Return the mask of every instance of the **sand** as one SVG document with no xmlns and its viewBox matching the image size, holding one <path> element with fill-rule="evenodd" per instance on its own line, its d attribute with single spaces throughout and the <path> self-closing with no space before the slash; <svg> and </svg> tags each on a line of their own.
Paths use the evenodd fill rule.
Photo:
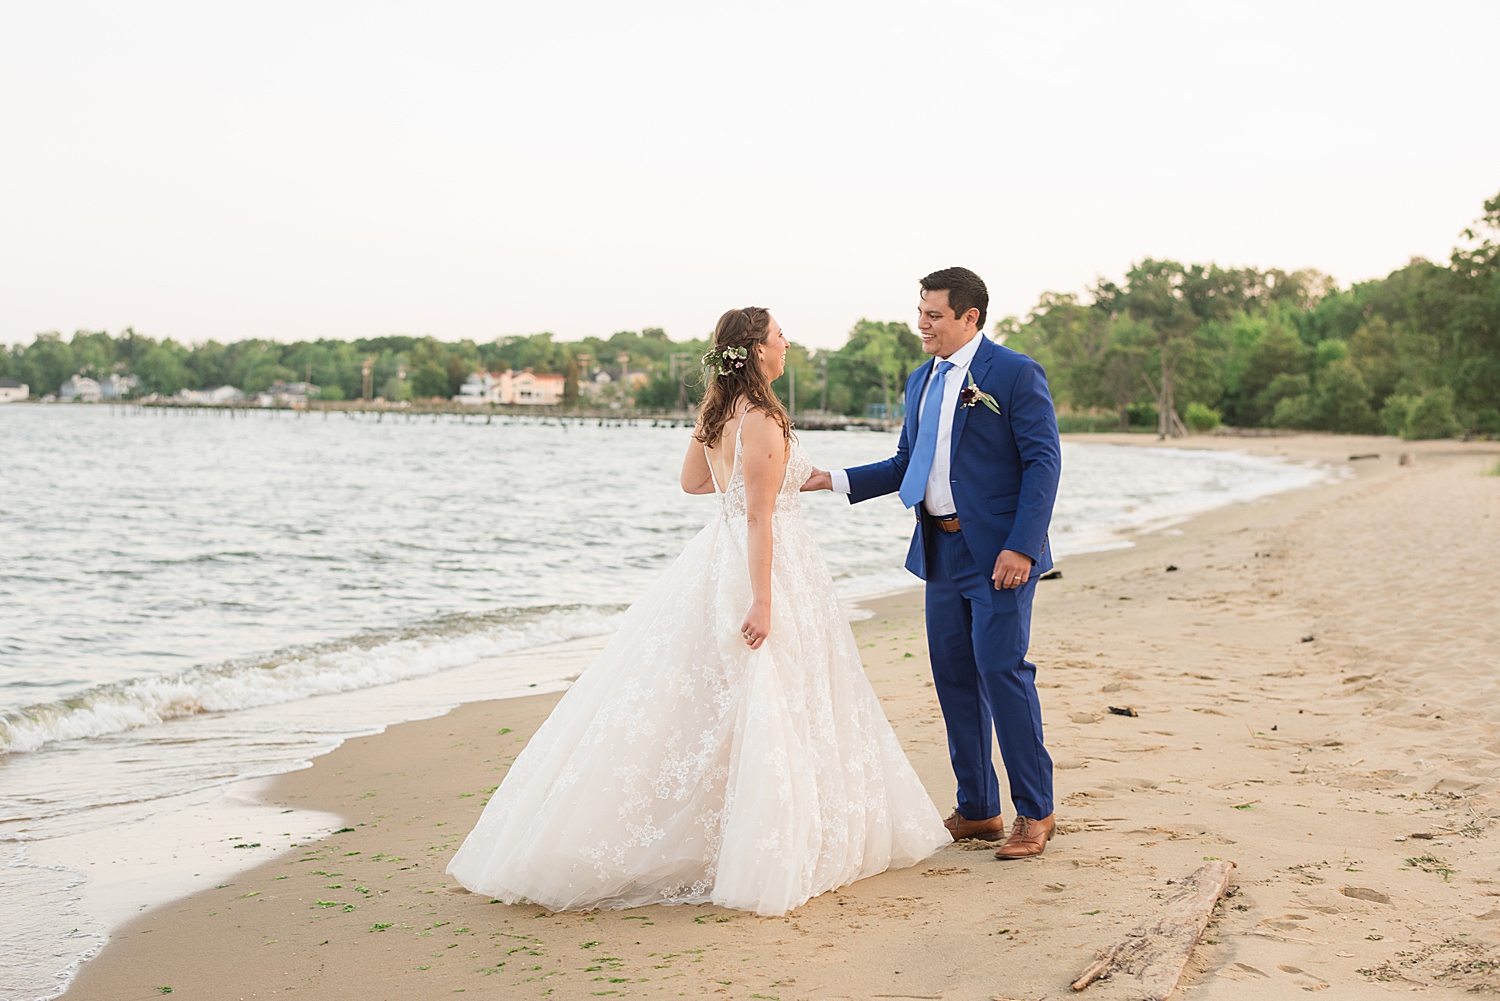
<svg viewBox="0 0 1500 1001">
<path fill-rule="evenodd" d="M 1059 836 L 1040 859 L 1007 863 L 960 843 L 919 864 L 828 893 L 780 919 L 703 906 L 560 914 L 495 903 L 457 888 L 442 870 L 515 755 L 555 702 L 555 695 L 477 704 L 354 741 L 271 784 L 268 796 L 285 810 L 323 809 L 345 817 L 348 829 L 273 858 L 222 887 L 152 910 L 121 929 L 67 992 L 70 999 L 207 998 L 431 998 L 460 992 L 515 999 L 600 997 L 1056 999 L 1102 947 L 1151 914 L 1170 884 L 1213 857 L 1236 862 L 1229 896 L 1220 903 L 1174 998 L 1285 998 L 1300 989 L 1334 998 L 1500 986 L 1500 627 L 1500 477 L 1491 476 L 1500 447 L 1307 435 L 1264 439 L 1190 438 L 1187 446 L 1240 448 L 1346 464 L 1347 479 L 1211 513 L 1137 539 L 1133 548 L 1066 559 L 1062 578 L 1038 585 L 1033 642 L 1049 743 L 1057 765 Z M 874 617 L 855 626 L 869 674 L 912 761 L 943 814 L 954 802 L 942 723 L 928 675 L 919 592 L 873 602 Z M 1091 986 L 1081 998 L 1129 998 L 1128 979 Z"/>
</svg>

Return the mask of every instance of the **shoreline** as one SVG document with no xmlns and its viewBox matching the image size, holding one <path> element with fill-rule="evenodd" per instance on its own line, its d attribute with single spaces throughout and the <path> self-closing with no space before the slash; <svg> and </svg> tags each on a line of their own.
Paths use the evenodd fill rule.
<svg viewBox="0 0 1500 1001">
<path fill-rule="evenodd" d="M 180 949 L 184 942 L 195 942 L 192 952 L 200 948 L 219 951 L 223 961 L 214 964 L 214 973 L 230 977 L 222 983 L 238 983 L 225 967 L 247 966 L 243 974 L 252 978 L 244 983 L 251 992 L 266 993 L 252 987 L 256 961 L 250 945 L 280 945 L 294 938 L 306 938 L 312 928 L 324 926 L 330 936 L 334 924 L 370 936 L 362 940 L 351 932 L 343 946 L 352 952 L 342 960 L 306 953 L 309 961 L 315 959 L 321 967 L 332 964 L 344 969 L 343 977 L 355 977 L 359 971 L 366 970 L 365 961 L 371 959 L 363 942 L 378 942 L 387 954 L 402 951 L 390 943 L 398 938 L 402 922 L 385 920 L 387 916 L 401 916 L 392 907 L 396 901 L 388 899 L 396 889 L 384 890 L 376 881 L 390 879 L 395 882 L 398 873 L 411 871 L 412 867 L 406 866 L 389 873 L 374 869 L 355 878 L 364 881 L 356 885 L 354 894 L 344 893 L 352 899 L 327 901 L 334 906 L 324 907 L 322 897 L 305 905 L 299 900 L 294 908 L 290 903 L 292 890 L 302 894 L 320 891 L 297 873 L 298 862 L 284 855 L 264 863 L 258 868 L 242 875 L 232 884 L 176 900 L 145 915 L 118 931 L 99 957 L 85 965 L 67 996 L 92 997 L 131 997 L 156 996 L 156 986 L 174 985 L 174 993 L 196 994 L 192 987 L 209 991 L 200 996 L 212 996 L 213 975 L 204 980 L 202 970 L 196 971 L 180 962 L 173 963 L 169 954 L 160 951 L 172 939 Z M 408 833 L 417 821 L 431 821 L 435 828 L 429 834 L 437 836 L 436 826 L 451 827 L 460 839 L 467 832 L 479 807 L 465 800 L 480 801 L 482 797 L 477 790 L 453 792 L 449 799 L 426 787 L 432 783 L 452 782 L 457 780 L 453 772 L 463 772 L 466 758 L 461 754 L 452 757 L 451 737 L 466 735 L 465 744 L 472 744 L 474 736 L 496 721 L 493 717 L 486 723 L 484 719 L 498 713 L 505 718 L 505 725 L 519 738 L 525 737 L 550 707 L 552 697 L 536 696 L 499 702 L 469 702 L 445 715 L 417 722 L 398 724 L 375 736 L 350 739 L 332 753 L 319 757 L 310 769 L 283 775 L 271 780 L 270 798 L 285 809 L 304 809 L 311 807 L 344 816 L 347 824 L 355 824 L 355 829 L 334 836 L 338 844 L 326 839 L 318 843 L 322 847 L 310 857 L 326 859 L 351 857 L 341 853 L 350 850 L 372 857 L 384 853 L 385 849 L 378 848 L 378 842 L 395 833 Z M 1106 838 L 1114 829 L 1111 825 L 1121 822 L 1114 815 L 1125 810 L 1092 810 L 1087 808 L 1115 798 L 1124 798 L 1124 794 L 1108 789 L 1105 783 L 1092 790 L 1072 789 L 1075 779 L 1089 772 L 1098 773 L 1110 770 L 1110 764 L 1119 765 L 1125 759 L 1113 760 L 1108 756 L 1086 754 L 1090 738 L 1085 728 L 1102 722 L 1107 726 L 1137 726 L 1138 720 L 1124 721 L 1100 716 L 1084 724 L 1075 717 L 1093 715 L 1092 711 L 1070 712 L 1058 687 L 1071 687 L 1072 683 L 1057 680 L 1068 676 L 1064 673 L 1085 670 L 1097 671 L 1101 667 L 1090 662 L 1086 668 L 1070 660 L 1082 652 L 1068 649 L 1068 644 L 1077 645 L 1077 630 L 1068 638 L 1055 635 L 1060 623 L 1049 621 L 1049 617 L 1061 610 L 1065 618 L 1074 613 L 1070 605 L 1088 598 L 1079 592 L 1101 588 L 1100 582 L 1117 576 L 1122 580 L 1141 575 L 1140 563 L 1148 554 L 1152 557 L 1213 538 L 1257 531 L 1258 512 L 1268 511 L 1296 516 L 1307 514 L 1303 509 L 1320 507 L 1319 498 L 1335 493 L 1348 493 L 1358 486 L 1383 484 L 1396 474 L 1395 460 L 1389 456 L 1379 460 L 1370 460 L 1359 469 L 1362 475 L 1354 480 L 1328 483 L 1311 490 L 1293 490 L 1247 504 L 1237 504 L 1193 516 L 1178 529 L 1167 532 L 1144 533 L 1137 537 L 1133 548 L 1107 551 L 1069 557 L 1062 567 L 1066 571 L 1061 582 L 1044 584 L 1038 594 L 1033 659 L 1042 665 L 1042 693 L 1049 731 L 1049 742 L 1058 761 L 1059 815 L 1069 830 L 1070 835 L 1054 843 L 1054 847 L 1032 868 L 1033 872 L 1060 873 L 1065 869 L 1070 872 L 1089 863 L 1073 857 L 1075 843 Z M 1029 885 L 1033 879 L 1022 870 L 1001 866 L 1002 872 L 995 872 L 993 866 L 959 864 L 973 861 L 975 856 L 962 854 L 962 845 L 944 850 L 915 869 L 878 876 L 817 899 L 784 919 L 760 919 L 728 912 L 715 914 L 711 921 L 713 925 L 735 925 L 733 939 L 758 948 L 771 949 L 781 943 L 759 941 L 757 929 L 765 930 L 775 922 L 808 925 L 807 934 L 824 934 L 836 939 L 832 943 L 815 945 L 810 953 L 781 956 L 799 968 L 805 966 L 815 970 L 829 966 L 819 958 L 819 950 L 834 949 L 830 957 L 839 955 L 842 949 L 845 965 L 850 959 L 871 962 L 881 958 L 883 965 L 890 965 L 882 958 L 891 942 L 886 942 L 862 956 L 839 944 L 835 936 L 849 923 L 847 907 L 853 904 L 861 914 L 860 920 L 852 923 L 878 928 L 880 935 L 915 942 L 909 938 L 914 914 L 929 912 L 933 906 L 962 910 L 965 901 L 955 896 L 967 885 L 971 891 L 976 881 L 982 886 L 993 883 L 997 875 L 1008 881 L 1012 872 L 1020 873 L 1016 878 L 1044 903 L 1060 901 L 1067 896 L 1066 889 L 1050 890 L 1050 884 Z M 951 777 L 948 773 L 945 749 L 942 744 L 941 720 L 936 714 L 935 702 L 920 683 L 921 672 L 905 671 L 907 660 L 919 662 L 925 670 L 925 645 L 920 642 L 921 629 L 919 603 L 914 603 L 912 592 L 908 592 L 877 599 L 869 604 L 873 617 L 853 625 L 867 657 L 867 668 L 898 733 L 941 810 L 951 799 Z M 1287 458 L 1306 458 L 1327 461 L 1343 448 L 1343 443 L 1354 442 L 1368 445 L 1371 439 L 1341 439 L 1335 436 L 1302 436 L 1304 440 L 1289 437 L 1270 439 L 1210 439 L 1205 436 L 1174 442 L 1151 442 L 1149 447 L 1213 447 L 1268 454 L 1280 454 Z M 430 836 L 415 840 L 439 842 L 421 849 L 428 854 L 412 864 L 422 873 L 423 882 L 404 889 L 409 890 L 431 885 L 415 894 L 406 893 L 405 911 L 424 910 L 431 901 L 420 901 L 421 896 L 438 895 L 440 905 L 452 905 L 468 921 L 463 930 L 474 940 L 478 934 L 471 930 L 473 901 L 444 899 L 446 877 L 442 876 L 442 868 L 446 863 L 445 851 L 449 854 L 458 841 L 449 842 Z M 428 804 L 427 809 L 443 811 L 442 815 L 453 819 L 434 820 L 438 813 L 416 815 L 374 814 L 368 804 L 362 804 L 361 800 L 384 801 L 385 795 L 377 789 L 371 796 L 369 789 L 357 792 L 347 788 L 357 774 L 365 778 L 380 778 L 383 785 L 404 788 L 411 799 Z M 253 943 L 246 939 L 227 951 L 217 937 L 202 940 L 202 935 L 210 931 L 203 919 L 204 911 L 212 911 L 214 915 L 232 913 L 259 926 L 285 929 L 273 937 L 269 932 Z M 1429 443 L 1424 447 L 1388 440 L 1392 445 L 1381 442 L 1381 446 L 1398 448 L 1418 456 L 1417 464 L 1410 470 L 1420 473 L 1430 465 L 1436 473 L 1437 467 L 1463 461 L 1466 455 L 1495 455 L 1500 450 L 1477 442 L 1477 447 L 1462 446 L 1443 449 L 1432 446 L 1456 446 L 1451 442 Z M 1106 655 L 1111 646 L 1101 643 L 1100 657 L 1104 660 L 1103 669 L 1112 672 L 1114 691 L 1125 693 L 1148 689 L 1151 683 L 1131 667 L 1125 648 Z M 608 924 L 616 929 L 645 928 L 643 924 L 621 924 L 625 919 L 634 917 L 637 912 L 611 912 L 597 917 L 566 915 L 552 916 L 546 923 L 552 933 L 561 926 L 564 930 Z M 701 908 L 652 909 L 647 907 L 639 912 L 655 911 L 648 919 L 656 926 L 672 925 L 674 935 L 686 941 L 694 940 L 695 930 L 705 926 L 695 918 L 704 915 L 671 915 L 670 911 L 705 911 Z M 1056 984 L 1058 976 L 1074 974 L 1081 965 L 1054 952 L 1052 965 L 1042 964 L 1046 969 L 1037 968 L 1037 964 L 1028 960 L 1021 963 L 1019 968 L 1041 979 L 1031 981 L 1040 989 Z M 441 979 L 459 983 L 467 976 L 507 976 L 500 967 L 485 966 L 487 974 L 466 974 L 445 959 L 442 963 L 413 963 L 400 972 L 404 976 L 406 972 L 434 973 L 433 980 Z M 1099 866 L 1099 876 L 1128 884 L 1144 875 L 1126 863 L 1127 855 L 1121 854 L 1118 862 Z M 870 985 L 873 991 L 880 984 L 902 983 L 911 986 L 914 981 L 894 981 L 892 977 L 918 975 L 929 978 L 937 975 L 930 969 L 919 971 L 921 962 L 903 964 L 914 968 L 898 973 L 888 970 Z M 1191 850 L 1184 855 L 1180 845 L 1174 846 L 1153 841 L 1151 854 L 1168 853 L 1174 862 L 1184 865 L 1191 860 Z M 431 921 L 432 928 L 422 928 L 407 921 L 406 938 L 421 942 L 422 938 L 439 938 L 439 929 L 447 926 Z M 1190 841 L 1204 847 L 1203 837 L 1209 832 L 1182 832 L 1174 829 L 1170 835 L 1160 835 L 1164 842 Z M 346 995 L 329 980 L 318 977 L 320 996 L 356 996 L 360 992 L 352 990 Z M 1167 749 L 1166 744 L 1159 748 L 1148 746 L 1155 738 L 1144 736 L 1138 741 L 1143 747 L 1115 753 L 1148 755 Z M 1025 944 L 1024 937 L 1016 935 L 1014 929 L 1007 929 L 1003 937 L 1007 952 Z M 568 992 L 580 989 L 579 979 L 564 971 L 547 981 L 554 985 L 565 979 L 569 982 Z M 170 978 L 149 986 L 141 977 L 146 968 L 161 971 Z M 300 966 L 302 961 L 292 962 L 303 953 L 299 948 L 277 950 L 278 957 L 287 960 L 289 966 Z M 849 996 L 829 993 L 825 990 L 803 992 L 800 982 L 793 996 Z M 949 996 L 966 996 L 960 983 L 954 982 L 946 986 L 928 984 L 942 990 L 956 991 Z M 988 946 L 993 950 L 997 929 L 990 929 L 979 934 L 980 944 L 989 939 Z M 1225 715 L 1207 707 L 1195 723 L 1212 723 L 1214 715 Z M 1173 584 L 1182 584 L 1190 579 L 1192 568 L 1184 562 L 1184 576 L 1170 578 Z M 1353 694 L 1369 690 L 1368 678 L 1356 689 L 1341 689 L 1340 694 Z M 1117 444 L 1148 445 L 1134 435 L 1127 435 Z M 621 955 L 630 949 L 614 949 L 616 961 L 623 967 L 631 961 Z M 728 992 L 728 996 L 748 996 L 752 985 L 747 985 L 742 992 L 738 986 Z M 1115 443 L 1099 441 L 1112 436 L 1091 434 L 1083 437 L 1090 443 Z M 491 928 L 493 935 L 506 936 L 514 933 L 502 930 L 506 919 L 497 919 L 501 928 Z M 1143 706 L 1140 726 L 1158 711 Z M 1247 862 L 1241 860 L 1241 872 L 1236 876 L 1242 885 L 1246 877 Z M 279 902 L 274 915 L 266 912 L 266 904 Z M 415 991 L 424 989 L 420 980 L 411 984 L 409 989 Z M 1072 952 L 1082 956 L 1083 943 L 1072 947 Z M 1113 618 L 1119 617 L 1119 606 L 1104 606 L 1116 614 Z M 766 970 L 771 970 L 768 957 L 760 965 Z M 503 908 L 507 912 L 528 910 L 524 908 Z M 1150 644 L 1146 637 L 1135 637 L 1142 644 Z M 740 973 L 745 972 L 742 968 L 725 966 L 725 970 L 733 969 Z M 466 954 L 464 959 L 483 959 L 478 953 L 471 957 Z M 1362 985 L 1364 980 L 1350 981 L 1350 986 Z M 400 753 L 419 747 L 421 753 Z M 370 772 L 383 765 L 388 769 L 383 772 Z M 1251 802 L 1247 815 L 1254 812 L 1256 804 Z M 397 971 L 387 969 L 384 975 L 395 976 Z M 371 918 L 372 911 L 379 911 L 383 916 Z M 259 987 L 270 988 L 271 984 L 259 981 Z M 358 923 L 369 918 L 368 929 Z M 1070 797 L 1074 801 L 1067 807 L 1062 806 Z M 149 995 L 141 992 L 148 986 L 152 987 Z M 1089 948 L 1104 944 L 1101 938 Z M 289 982 L 283 986 L 290 988 L 300 986 Z M 874 975 L 880 964 L 867 971 Z M 1127 701 L 1124 695 L 1114 695 L 1121 701 Z M 1058 672 L 1055 678 L 1046 677 L 1053 671 Z M 784 991 L 793 989 L 791 984 L 785 984 Z M 469 767 L 473 765 L 472 755 L 467 759 Z M 1162 785 L 1159 781 L 1153 791 L 1159 791 Z M 978 880 L 979 874 L 987 874 L 985 880 Z M 407 830 L 393 829 L 398 823 Z M 948 973 L 949 982 L 958 974 Z M 414 773 L 424 769 L 423 778 Z M 1117 596 L 1134 600 L 1134 595 Z M 1067 440 L 1076 440 L 1079 436 L 1067 436 Z M 1117 742 L 1117 738 L 1109 738 L 1108 744 Z M 841 898 L 836 902 L 829 902 L 830 897 Z M 773 977 L 768 983 L 782 983 Z M 238 929 L 244 932 L 245 926 L 240 922 Z M 428 864 L 428 855 L 437 856 Z M 1047 897 L 1049 893 L 1059 894 L 1056 898 Z M 1225 539 L 1219 545 L 1228 549 Z M 503 768 L 503 762 L 490 767 Z M 1112 866 L 1118 871 L 1104 872 Z M 841 916 L 839 906 L 847 908 Z M 987 855 L 979 855 L 980 860 L 987 860 Z M 410 861 L 412 856 L 405 856 L 402 861 Z M 1194 684 L 1177 680 L 1176 684 Z M 1108 817 L 1091 815 L 1109 813 Z M 1174 720 L 1174 728 L 1182 720 Z M 581 947 L 572 946 L 574 953 Z M 1175 600 L 1169 594 L 1165 600 Z M 446 740 L 441 749 L 436 746 Z M 1110 914 L 1111 920 L 1120 915 Z M 364 958 L 355 962 L 356 955 Z M 384 929 L 375 927 L 386 923 Z M 1101 987 L 1090 990 L 1102 992 Z M 404 878 L 418 878 L 416 874 Z M 305 981 L 300 989 L 307 989 Z M 1102 727 L 1098 732 L 1109 732 Z M 418 970 L 424 964 L 428 969 Z M 566 993 L 555 996 L 573 996 Z M 383 822 L 384 828 L 375 827 Z M 889 892 L 897 893 L 893 899 Z M 438 917 L 436 913 L 425 917 Z M 237 894 L 226 891 L 239 890 Z M 448 832 L 441 832 L 444 839 Z M 1231 810 L 1238 804 L 1230 804 Z"/>
</svg>

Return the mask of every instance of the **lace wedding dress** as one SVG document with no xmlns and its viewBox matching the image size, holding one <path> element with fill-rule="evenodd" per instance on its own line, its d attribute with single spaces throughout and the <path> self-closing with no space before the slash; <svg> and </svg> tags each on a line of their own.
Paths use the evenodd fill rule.
<svg viewBox="0 0 1500 1001">
<path fill-rule="evenodd" d="M 901 748 L 862 669 L 854 637 L 831 585 L 829 570 L 801 515 L 799 490 L 812 464 L 795 441 L 774 509 L 771 628 L 760 650 L 750 651 L 738 631 L 752 599 L 747 566 L 746 495 L 737 433 L 730 481 L 719 494 L 720 510 L 663 576 L 627 612 L 616 635 L 571 688 L 519 756 L 447 869 L 465 888 L 511 903 L 525 900 L 555 910 L 708 902 L 767 915 L 781 915 L 818 894 L 885 870 L 915 864 L 952 840 Z"/>
</svg>

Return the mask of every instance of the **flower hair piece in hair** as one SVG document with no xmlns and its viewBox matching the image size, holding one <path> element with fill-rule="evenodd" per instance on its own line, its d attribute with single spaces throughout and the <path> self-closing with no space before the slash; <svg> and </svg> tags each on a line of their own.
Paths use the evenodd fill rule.
<svg viewBox="0 0 1500 1001">
<path fill-rule="evenodd" d="M 702 361 L 704 366 L 712 369 L 720 376 L 728 376 L 735 370 L 743 368 L 748 354 L 747 348 L 742 346 L 729 346 L 721 349 L 712 349 L 703 356 Z"/>
</svg>

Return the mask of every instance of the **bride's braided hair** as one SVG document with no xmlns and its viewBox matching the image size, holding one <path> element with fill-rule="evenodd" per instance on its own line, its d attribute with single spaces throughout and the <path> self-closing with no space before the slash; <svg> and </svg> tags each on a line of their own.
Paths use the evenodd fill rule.
<svg viewBox="0 0 1500 1001">
<path fill-rule="evenodd" d="M 716 323 L 712 350 L 705 356 L 708 384 L 693 437 L 710 448 L 718 443 L 728 422 L 734 418 L 740 400 L 744 399 L 751 409 L 760 410 L 779 424 L 787 441 L 791 439 L 791 422 L 783 406 L 773 391 L 757 350 L 768 339 L 770 312 L 761 306 L 727 310 Z M 730 349 L 726 364 L 725 349 Z"/>
</svg>

